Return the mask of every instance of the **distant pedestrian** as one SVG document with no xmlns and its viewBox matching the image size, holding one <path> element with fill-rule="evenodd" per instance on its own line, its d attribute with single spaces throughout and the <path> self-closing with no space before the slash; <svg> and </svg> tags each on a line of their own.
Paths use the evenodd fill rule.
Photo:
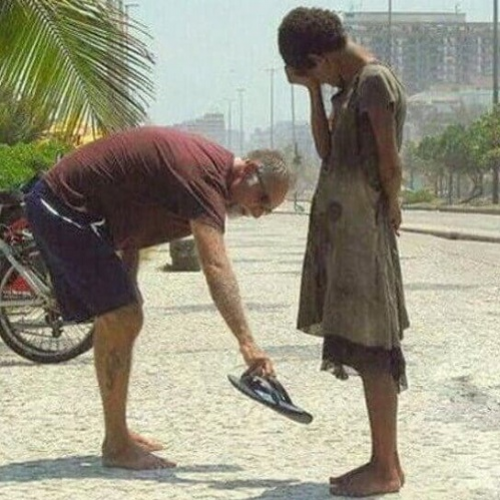
<svg viewBox="0 0 500 500">
<path fill-rule="evenodd" d="M 401 222 L 399 199 L 402 171 L 399 153 L 406 107 L 403 87 L 390 68 L 377 60 L 365 49 L 349 39 L 339 17 L 329 10 L 299 7 L 288 12 L 279 28 L 279 49 L 286 65 L 286 75 L 291 83 L 305 86 L 310 96 L 313 135 L 317 151 L 323 162 L 311 209 L 308 239 L 303 268 L 298 324 L 298 328 L 306 333 L 323 336 L 323 368 L 345 380 L 350 367 L 360 374 L 363 383 L 371 430 L 372 454 L 368 463 L 341 476 L 330 478 L 330 490 L 333 495 L 364 496 L 398 491 L 405 482 L 397 447 L 397 419 L 398 393 L 406 384 L 404 359 L 400 344 L 404 329 L 409 326 L 405 305 L 396 238 Z M 328 84 L 338 90 L 332 99 L 332 116 L 327 116 L 322 95 L 322 84 Z"/>
<path fill-rule="evenodd" d="M 240 351 L 247 365 L 258 373 L 269 375 L 274 372 L 271 361 L 255 342 L 240 298 L 237 281 L 227 254 L 224 239 L 226 215 L 262 216 L 271 212 L 282 203 L 290 186 L 291 174 L 279 152 L 269 150 L 251 152 L 246 159 L 238 158 L 222 147 L 199 136 L 163 127 L 141 127 L 109 136 L 81 147 L 59 161 L 33 189 L 26 200 L 28 218 L 36 241 L 48 266 L 63 318 L 73 321 L 94 320 L 94 360 L 104 413 L 105 434 L 102 449 L 102 459 L 105 466 L 135 469 L 152 469 L 170 467 L 176 464 L 151 453 L 162 446 L 131 431 L 127 424 L 127 397 L 134 342 L 143 325 L 142 301 L 137 282 L 140 249 L 193 234 L 201 263 L 214 303 L 238 342 Z"/>
</svg>

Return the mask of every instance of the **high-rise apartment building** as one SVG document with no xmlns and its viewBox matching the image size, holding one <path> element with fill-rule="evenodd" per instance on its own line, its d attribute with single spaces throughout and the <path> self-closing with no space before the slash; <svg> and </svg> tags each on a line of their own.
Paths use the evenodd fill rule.
<svg viewBox="0 0 500 500">
<path fill-rule="evenodd" d="M 223 113 L 207 113 L 201 117 L 173 125 L 173 127 L 182 130 L 201 135 L 216 142 L 221 145 L 226 145 L 228 141 L 224 115 Z"/>
<path fill-rule="evenodd" d="M 436 86 L 453 87 L 491 87 L 493 67 L 493 23 L 468 23 L 464 13 L 402 13 L 394 12 L 389 16 L 389 12 L 348 12 L 343 15 L 346 27 L 353 40 L 371 49 L 377 57 L 391 65 L 404 82 L 410 94 L 424 91 Z"/>
</svg>

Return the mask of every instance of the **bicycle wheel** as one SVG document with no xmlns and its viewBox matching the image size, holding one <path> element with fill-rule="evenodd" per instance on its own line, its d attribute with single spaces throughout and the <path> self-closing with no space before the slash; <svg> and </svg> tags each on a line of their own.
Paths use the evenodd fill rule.
<svg viewBox="0 0 500 500">
<path fill-rule="evenodd" d="M 63 321 L 59 313 L 55 300 L 48 303 L 36 296 L 28 283 L 7 260 L 0 268 L 0 336 L 12 350 L 26 359 L 39 363 L 60 363 L 74 358 L 90 349 L 93 344 L 93 323 L 67 323 Z M 32 270 L 46 284 L 50 285 L 49 276 L 45 265 L 38 251 L 33 244 L 23 252 L 23 265 Z"/>
</svg>

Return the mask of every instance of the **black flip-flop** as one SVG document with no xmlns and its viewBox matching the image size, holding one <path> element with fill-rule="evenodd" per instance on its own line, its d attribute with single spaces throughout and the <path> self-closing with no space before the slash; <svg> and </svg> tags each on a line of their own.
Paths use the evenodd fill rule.
<svg viewBox="0 0 500 500">
<path fill-rule="evenodd" d="M 265 377 L 246 372 L 239 378 L 233 375 L 228 375 L 228 378 L 232 385 L 242 393 L 250 398 L 295 421 L 301 423 L 308 424 L 312 422 L 313 416 L 304 410 L 294 405 L 287 392 L 279 381 L 274 377 Z"/>
</svg>

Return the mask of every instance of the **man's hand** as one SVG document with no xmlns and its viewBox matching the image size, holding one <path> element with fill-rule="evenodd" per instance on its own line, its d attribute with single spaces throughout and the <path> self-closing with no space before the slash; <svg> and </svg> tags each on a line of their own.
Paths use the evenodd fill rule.
<svg viewBox="0 0 500 500">
<path fill-rule="evenodd" d="M 262 376 L 275 376 L 273 364 L 269 357 L 259 348 L 253 343 L 246 343 L 244 344 L 240 344 L 240 351 L 248 367 L 250 372 Z"/>
<path fill-rule="evenodd" d="M 319 82 L 306 71 L 302 72 L 290 66 L 285 66 L 285 72 L 289 83 L 294 84 L 301 85 L 310 88 L 320 85 Z"/>
</svg>

